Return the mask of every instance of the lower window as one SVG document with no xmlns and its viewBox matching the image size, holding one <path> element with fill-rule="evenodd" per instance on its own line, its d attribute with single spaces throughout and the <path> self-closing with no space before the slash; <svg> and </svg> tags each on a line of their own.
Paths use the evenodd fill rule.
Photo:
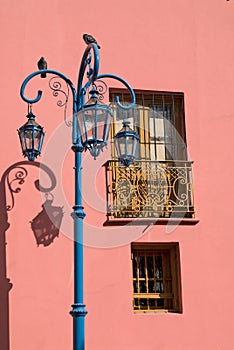
<svg viewBox="0 0 234 350">
<path fill-rule="evenodd" d="M 134 312 L 182 312 L 181 289 L 180 271 L 179 250 L 179 243 L 132 243 L 132 264 L 133 286 L 133 306 Z"/>
</svg>

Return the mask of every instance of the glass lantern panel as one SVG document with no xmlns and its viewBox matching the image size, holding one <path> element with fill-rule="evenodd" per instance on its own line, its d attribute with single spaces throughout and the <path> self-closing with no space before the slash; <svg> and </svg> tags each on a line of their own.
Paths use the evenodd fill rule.
<svg viewBox="0 0 234 350">
<path fill-rule="evenodd" d="M 85 111 L 85 116 L 86 134 L 86 140 L 88 143 L 92 143 L 92 141 L 97 139 L 97 124 L 98 126 L 97 119 L 98 121 L 97 111 L 94 109 L 90 109 Z"/>
<path fill-rule="evenodd" d="M 119 146 L 120 154 L 121 156 L 125 156 L 129 155 L 131 156 L 133 155 L 134 145 L 134 138 L 131 136 L 125 136 L 127 137 L 119 138 Z"/>
<path fill-rule="evenodd" d="M 138 150 L 139 140 L 136 138 L 134 138 L 133 145 L 133 150 L 132 154 L 134 157 L 135 158 L 136 158 Z"/>
<path fill-rule="evenodd" d="M 26 146 L 24 136 L 24 131 L 21 131 L 19 134 L 21 145 L 23 153 L 26 149 Z"/>
<path fill-rule="evenodd" d="M 116 143 L 117 153 L 119 158 L 120 158 L 124 155 L 126 154 L 126 147 L 125 138 L 121 137 L 122 138 L 119 138 L 115 141 L 117 141 Z"/>
<path fill-rule="evenodd" d="M 109 135 L 110 129 L 111 120 L 112 116 L 108 108 L 104 108 L 99 106 L 100 105 L 96 105 L 82 110 L 78 113 L 78 124 L 80 132 L 83 145 L 97 143 L 99 144 L 107 141 Z"/>
<path fill-rule="evenodd" d="M 86 122 L 84 121 L 86 121 L 85 116 L 85 111 L 81 110 L 80 110 L 77 115 L 77 119 L 79 131 L 81 138 L 83 144 L 84 144 L 87 138 Z"/>
<path fill-rule="evenodd" d="M 24 133 L 24 138 L 26 149 L 32 149 L 33 147 L 33 130 L 25 130 Z"/>
<path fill-rule="evenodd" d="M 41 145 L 41 139 L 43 139 L 43 134 L 42 132 L 38 130 L 34 130 L 34 148 L 40 151 Z"/>
<path fill-rule="evenodd" d="M 96 136 L 97 140 L 99 140 L 102 142 L 107 142 L 109 136 L 111 121 L 112 117 L 111 113 L 107 110 L 103 110 L 101 108 L 98 112 L 97 119 L 98 125 L 96 129 L 97 134 Z"/>
</svg>

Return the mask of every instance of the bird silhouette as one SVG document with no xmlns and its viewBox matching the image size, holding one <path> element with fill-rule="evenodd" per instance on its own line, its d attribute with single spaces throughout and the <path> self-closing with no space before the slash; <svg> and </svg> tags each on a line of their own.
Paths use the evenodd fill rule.
<svg viewBox="0 0 234 350">
<path fill-rule="evenodd" d="M 37 64 L 40 71 L 41 70 L 47 69 L 47 63 L 44 58 L 45 57 L 41 57 Z M 46 78 L 46 73 L 42 73 L 41 76 L 41 78 Z"/>
<path fill-rule="evenodd" d="M 91 43 L 94 43 L 98 45 L 96 46 L 100 49 L 101 48 L 98 44 L 95 38 L 92 36 L 88 34 L 83 34 L 83 38 L 85 42 L 87 45 Z"/>
</svg>

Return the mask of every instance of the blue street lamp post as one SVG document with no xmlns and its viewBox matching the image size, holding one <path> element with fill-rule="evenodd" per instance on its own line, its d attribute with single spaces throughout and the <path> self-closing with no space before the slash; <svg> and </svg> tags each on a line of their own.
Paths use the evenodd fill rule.
<svg viewBox="0 0 234 350">
<path fill-rule="evenodd" d="M 43 92 L 39 90 L 36 99 L 30 99 L 25 96 L 25 89 L 29 81 L 36 76 L 40 74 L 51 74 L 63 80 L 71 90 L 73 102 L 72 141 L 72 149 L 75 155 L 75 202 L 73 209 L 72 216 L 74 220 L 74 302 L 70 313 L 73 317 L 73 350 L 84 350 L 85 344 L 84 319 L 87 313 L 83 299 L 83 220 L 85 216 L 82 203 L 82 178 L 81 174 L 82 152 L 88 149 L 93 157 L 96 158 L 107 144 L 109 135 L 112 118 L 111 109 L 100 101 L 100 94 L 96 84 L 105 78 L 112 78 L 121 82 L 129 91 L 131 95 L 132 101 L 128 106 L 122 105 L 117 97 L 116 102 L 119 107 L 125 109 L 131 109 L 135 103 L 135 95 L 129 84 L 123 79 L 117 76 L 110 74 L 104 74 L 98 75 L 99 65 L 99 51 L 96 43 L 91 43 L 87 47 L 83 55 L 80 67 L 78 79 L 77 91 L 72 82 L 66 76 L 59 72 L 48 69 L 39 70 L 29 75 L 22 84 L 20 93 L 23 100 L 28 103 L 28 121 L 18 131 L 22 149 L 23 155 L 31 161 L 35 160 L 38 155 L 40 155 L 44 136 L 44 132 L 42 127 L 36 123 L 35 118 L 32 112 L 32 105 L 40 100 Z M 135 158 L 136 144 L 139 138 L 137 134 L 130 128 L 127 121 L 124 121 L 122 130 L 115 136 L 115 143 L 119 160 L 128 167 Z M 83 85 L 83 79 L 86 71 L 87 75 L 87 82 Z M 56 92 L 62 91 L 58 88 L 52 89 Z M 88 94 L 91 95 L 88 101 L 85 103 Z"/>
</svg>

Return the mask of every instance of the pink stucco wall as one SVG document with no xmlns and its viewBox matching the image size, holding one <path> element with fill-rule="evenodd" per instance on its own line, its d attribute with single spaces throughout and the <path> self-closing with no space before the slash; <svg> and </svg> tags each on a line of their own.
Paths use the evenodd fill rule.
<svg viewBox="0 0 234 350">
<path fill-rule="evenodd" d="M 71 0 L 12 1 L 2 0 L 0 8 L 1 38 L 1 110 L 2 122 L 0 142 L 1 156 L 1 175 L 10 166 L 22 160 L 16 129 L 26 121 L 27 107 L 20 99 L 19 89 L 24 77 L 36 69 L 36 63 L 42 55 L 46 57 L 49 68 L 61 71 L 75 82 L 79 65 L 85 47 L 81 35 L 86 32 L 96 36 L 101 46 L 101 72 L 117 74 L 125 78 L 134 88 L 184 92 L 188 147 L 191 159 L 195 161 L 193 170 L 196 214 L 199 223 L 194 226 L 178 226 L 169 233 L 166 226 L 154 226 L 144 232 L 145 226 L 102 228 L 105 217 L 104 171 L 101 166 L 108 158 L 108 152 L 95 162 L 85 156 L 84 163 L 84 200 L 86 204 L 85 233 L 85 301 L 89 312 L 86 318 L 86 349 L 145 350 L 230 350 L 234 348 L 233 330 L 234 318 L 234 308 L 232 300 L 233 275 L 233 185 L 234 167 L 233 163 L 234 93 L 234 0 L 147 0 L 142 2 L 126 1 L 95 1 L 83 2 Z M 62 127 L 63 113 L 56 105 L 55 99 L 48 90 L 44 98 L 33 110 L 39 122 L 46 130 L 45 148 L 48 152 L 42 159 L 55 173 L 58 180 L 61 176 L 62 189 L 55 191 L 54 205 L 65 206 L 66 219 L 59 237 L 48 247 L 37 247 L 29 222 L 40 212 L 43 199 L 32 183 L 38 178 L 38 168 L 27 166 L 29 174 L 20 193 L 15 195 L 15 207 L 7 214 L 10 226 L 6 233 L 7 275 L 13 285 L 9 295 L 9 316 L 10 350 L 72 349 L 72 319 L 69 312 L 73 299 L 73 250 L 69 220 L 69 207 L 73 202 L 73 156 Z M 180 242 L 183 308 L 183 314 L 161 314 L 141 315 L 133 314 L 131 302 L 131 275 L 130 242 L 136 239 L 145 242 Z M 47 83 L 39 80 L 34 88 L 45 88 Z M 54 158 L 59 159 L 61 172 L 55 166 Z M 29 92 L 34 97 L 36 89 Z M 110 86 L 118 86 L 113 81 Z"/>
</svg>

